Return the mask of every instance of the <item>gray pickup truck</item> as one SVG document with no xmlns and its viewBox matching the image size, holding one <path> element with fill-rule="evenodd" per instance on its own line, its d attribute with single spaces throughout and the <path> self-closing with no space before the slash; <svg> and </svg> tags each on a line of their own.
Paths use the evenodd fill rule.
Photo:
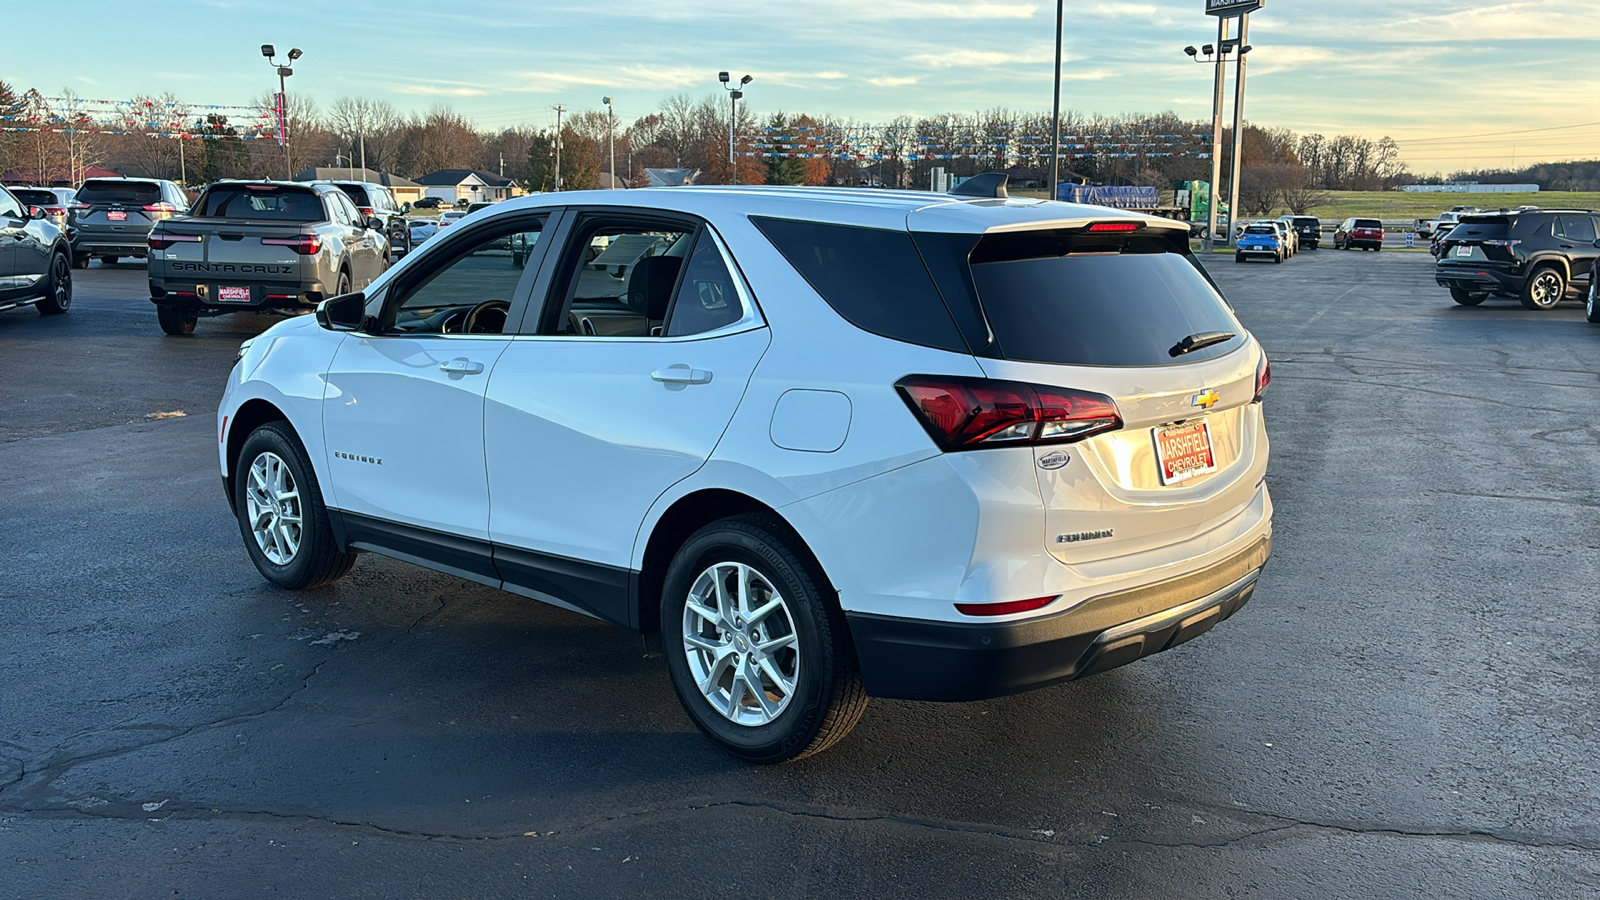
<svg viewBox="0 0 1600 900">
<path fill-rule="evenodd" d="M 151 300 L 156 305 L 160 327 L 168 335 L 192 334 L 198 318 L 234 312 L 280 310 L 309 311 L 327 297 L 363 289 L 386 269 L 389 249 L 381 220 L 364 218 L 346 194 L 333 186 L 266 181 L 223 181 L 208 186 L 187 215 L 160 222 L 150 231 L 148 272 Z"/>
</svg>

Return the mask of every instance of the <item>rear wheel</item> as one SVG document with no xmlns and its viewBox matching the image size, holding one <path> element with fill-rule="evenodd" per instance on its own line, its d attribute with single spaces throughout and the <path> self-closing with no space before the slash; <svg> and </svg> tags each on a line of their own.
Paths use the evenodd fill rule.
<svg viewBox="0 0 1600 900">
<path fill-rule="evenodd" d="M 179 336 L 192 334 L 196 326 L 198 317 L 192 311 L 174 306 L 164 304 L 157 306 L 158 322 L 163 332 L 169 335 Z"/>
<path fill-rule="evenodd" d="M 1452 287 L 1449 289 L 1453 300 L 1460 305 L 1469 306 L 1475 306 L 1481 303 L 1488 295 L 1487 293 L 1471 292 L 1458 287 Z"/>
<path fill-rule="evenodd" d="M 1245 256 L 1242 254 L 1235 254 L 1235 263 L 1243 263 L 1245 260 Z"/>
<path fill-rule="evenodd" d="M 1597 297 L 1597 291 L 1600 291 L 1600 275 L 1592 275 L 1586 302 L 1586 316 L 1589 322 L 1600 324 L 1600 297 Z"/>
<path fill-rule="evenodd" d="M 338 277 L 335 296 L 339 296 L 350 293 L 352 284 L 350 274 L 346 271 L 341 271 Z"/>
<path fill-rule="evenodd" d="M 285 422 L 270 422 L 256 429 L 245 441 L 233 471 L 234 507 L 247 550 L 258 571 L 272 583 L 287 589 L 313 588 L 336 581 L 350 571 L 356 557 L 336 546 L 315 474 L 297 437 Z"/>
<path fill-rule="evenodd" d="M 1554 308 L 1564 296 L 1566 288 L 1566 279 L 1559 269 L 1552 266 L 1544 266 L 1535 270 L 1525 284 L 1519 298 L 1523 306 L 1528 309 L 1546 310 Z"/>
<path fill-rule="evenodd" d="M 700 529 L 679 549 L 666 573 L 661 610 L 663 646 L 673 686 L 688 715 L 704 732 L 729 753 L 753 763 L 777 763 L 817 753 L 842 739 L 859 722 L 867 701 L 846 623 L 825 577 L 798 540 L 781 521 L 767 514 L 747 514 L 719 520 Z"/>
<path fill-rule="evenodd" d="M 72 286 L 71 265 L 65 253 L 57 253 L 52 256 L 45 296 L 38 302 L 37 307 L 42 315 L 55 315 L 67 312 L 70 307 L 72 298 Z"/>
</svg>

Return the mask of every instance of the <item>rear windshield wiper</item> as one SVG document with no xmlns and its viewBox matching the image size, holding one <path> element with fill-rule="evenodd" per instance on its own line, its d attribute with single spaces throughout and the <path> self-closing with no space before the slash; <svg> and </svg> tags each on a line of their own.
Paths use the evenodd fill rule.
<svg viewBox="0 0 1600 900">
<path fill-rule="evenodd" d="M 1238 336 L 1234 333 L 1223 331 L 1210 331 L 1189 335 L 1178 342 L 1169 349 L 1169 355 L 1175 358 L 1190 352 L 1230 340 Z"/>
</svg>

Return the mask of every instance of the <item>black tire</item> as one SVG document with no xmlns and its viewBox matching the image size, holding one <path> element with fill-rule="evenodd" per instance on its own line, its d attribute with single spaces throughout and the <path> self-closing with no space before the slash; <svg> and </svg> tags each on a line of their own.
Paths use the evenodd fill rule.
<svg viewBox="0 0 1600 900">
<path fill-rule="evenodd" d="M 314 471 L 298 438 L 286 422 L 276 421 L 260 426 L 246 438 L 233 469 L 234 508 L 246 549 L 259 572 L 277 586 L 292 590 L 314 588 L 334 582 L 348 573 L 355 560 L 355 554 L 345 552 L 335 543 L 327 512 Z M 258 542 L 253 530 L 249 509 L 252 467 L 269 453 L 284 465 L 298 495 L 297 512 L 300 517 L 299 542 L 292 555 L 280 564 L 269 558 Z"/>
<path fill-rule="evenodd" d="M 74 268 L 81 269 L 87 269 L 90 262 L 90 257 L 86 256 L 79 256 L 75 255 L 72 262 Z"/>
<path fill-rule="evenodd" d="M 1488 293 L 1482 293 L 1470 292 L 1458 287 L 1452 287 L 1449 289 L 1453 300 L 1458 304 L 1466 306 L 1476 306 L 1483 302 L 1487 297 Z"/>
<path fill-rule="evenodd" d="M 117 264 L 120 258 L 116 256 L 107 256 L 105 257 L 101 257 L 102 266 L 107 267 L 112 266 Z"/>
<path fill-rule="evenodd" d="M 526 262 L 526 258 L 520 254 L 512 253 L 512 268 L 523 268 Z"/>
<path fill-rule="evenodd" d="M 1235 254 L 1235 263 L 1243 263 L 1245 260 L 1244 254 Z"/>
<path fill-rule="evenodd" d="M 165 334 L 176 336 L 182 336 L 192 334 L 196 327 L 198 316 L 190 310 L 166 304 L 159 304 L 157 308 L 158 323 Z"/>
<path fill-rule="evenodd" d="M 820 752 L 844 738 L 860 719 L 868 703 L 848 627 L 829 582 L 799 540 L 782 521 L 767 513 L 738 515 L 710 523 L 691 536 L 676 553 L 666 573 L 661 604 L 662 642 L 671 681 L 682 705 L 694 723 L 728 753 L 747 761 L 764 764 L 780 763 Z M 792 633 L 797 641 L 793 656 L 794 688 L 781 710 L 766 724 L 739 724 L 712 705 L 692 674 L 684 639 L 684 618 L 691 588 L 712 566 L 744 564 L 772 586 L 785 601 L 779 636 Z M 720 685 L 725 674 L 732 688 L 743 663 L 725 668 L 719 662 L 710 669 Z M 773 625 L 769 621 L 745 626 L 753 640 L 756 628 L 770 641 Z M 734 637 L 723 640 L 732 651 Z M 741 652 L 751 645 L 739 643 Z M 774 692 L 762 690 L 770 700 Z"/>
<path fill-rule="evenodd" d="M 52 255 L 45 296 L 38 301 L 37 308 L 42 315 L 57 315 L 67 312 L 71 306 L 72 290 L 71 264 L 66 254 L 58 252 Z"/>
<path fill-rule="evenodd" d="M 1597 292 L 1600 292 L 1600 275 L 1591 275 L 1591 283 L 1586 298 L 1586 318 L 1591 323 L 1600 324 L 1600 297 L 1597 297 Z"/>
<path fill-rule="evenodd" d="M 1547 310 L 1555 308 L 1564 297 L 1567 286 L 1567 280 L 1559 268 L 1551 265 L 1544 265 L 1534 269 L 1526 281 L 1519 295 L 1519 299 L 1524 308 L 1532 310 Z"/>
<path fill-rule="evenodd" d="M 341 296 L 351 292 L 352 280 L 348 272 L 342 270 L 339 274 L 336 289 L 335 296 Z"/>
<path fill-rule="evenodd" d="M 1274 262 L 1277 264 L 1281 264 L 1285 259 L 1285 254 L 1280 252 L 1274 255 Z"/>
</svg>

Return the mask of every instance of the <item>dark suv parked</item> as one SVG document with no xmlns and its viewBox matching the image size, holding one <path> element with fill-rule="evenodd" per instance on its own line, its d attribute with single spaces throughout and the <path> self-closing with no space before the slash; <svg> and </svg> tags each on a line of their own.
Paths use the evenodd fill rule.
<svg viewBox="0 0 1600 900">
<path fill-rule="evenodd" d="M 398 258 L 407 254 L 411 248 L 409 227 L 401 208 L 388 188 L 378 184 L 354 181 L 327 180 L 310 183 L 328 184 L 339 188 L 353 201 L 363 216 L 369 219 L 375 217 L 383 222 L 392 257 Z"/>
<path fill-rule="evenodd" d="M 1516 296 L 1527 309 L 1551 309 L 1572 289 L 1586 289 L 1599 251 L 1595 243 L 1600 227 L 1600 211 L 1547 209 L 1464 216 L 1442 241 L 1435 272 L 1436 282 L 1449 289 L 1456 303 L 1475 306 L 1490 296 Z"/>
<path fill-rule="evenodd" d="M 189 212 L 189 197 L 176 183 L 165 180 L 116 177 L 91 179 L 84 182 L 68 208 L 67 229 L 76 266 L 86 267 L 91 258 L 100 258 L 107 264 L 113 264 L 121 257 L 146 258 L 148 250 L 147 238 L 154 223 Z"/>
</svg>

